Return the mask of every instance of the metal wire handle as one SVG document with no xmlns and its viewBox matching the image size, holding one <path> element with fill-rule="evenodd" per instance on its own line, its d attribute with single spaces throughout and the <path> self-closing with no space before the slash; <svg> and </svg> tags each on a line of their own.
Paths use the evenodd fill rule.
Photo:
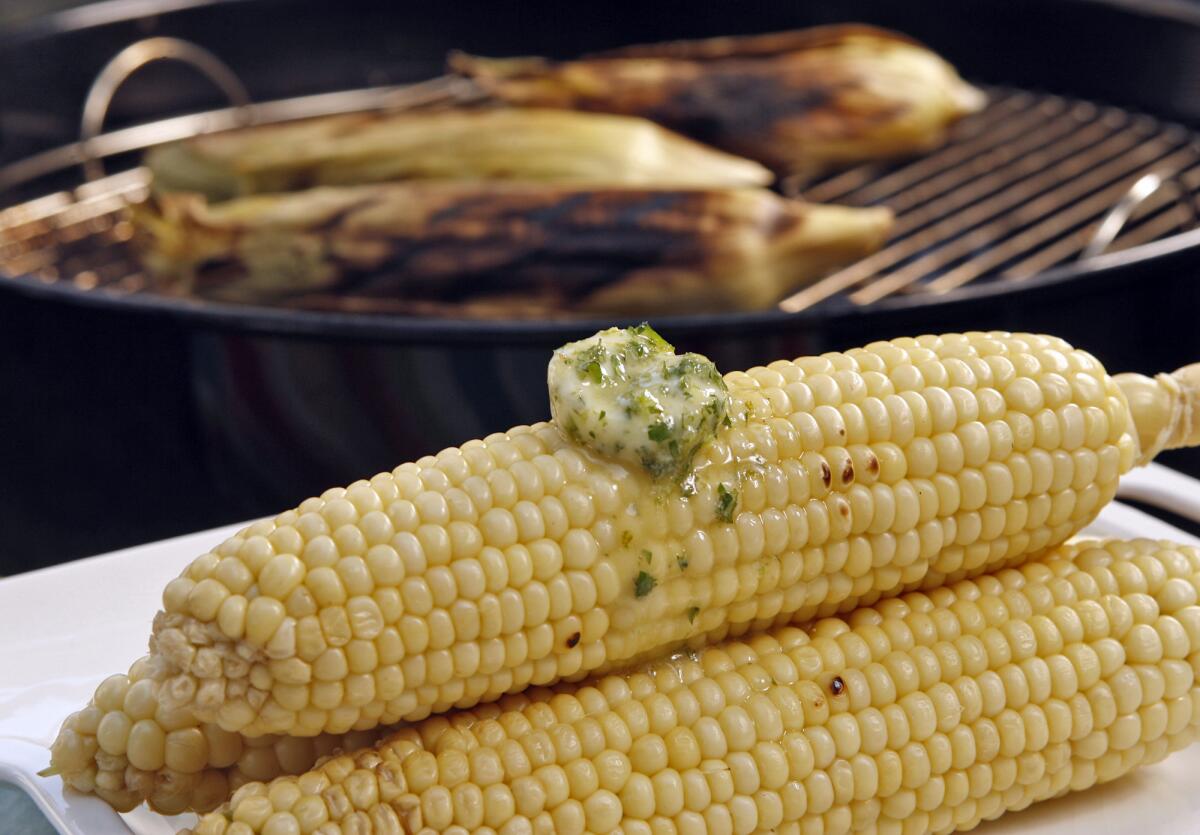
<svg viewBox="0 0 1200 835">
<path fill-rule="evenodd" d="M 80 146 L 82 150 L 84 176 L 90 182 L 104 176 L 105 172 L 99 157 L 91 150 L 92 142 L 100 133 L 113 98 L 120 87 L 133 73 L 150 63 L 162 60 L 179 61 L 196 69 L 219 89 L 236 109 L 245 115 L 239 121 L 244 124 L 248 119 L 247 107 L 251 100 L 246 88 L 233 70 L 211 52 L 186 40 L 170 37 L 153 37 L 138 41 L 124 48 L 103 67 L 94 80 L 86 96 L 80 126 Z"/>
<path fill-rule="evenodd" d="M 1137 209 L 1152 196 L 1167 187 L 1174 189 L 1177 194 L 1177 202 L 1186 208 L 1192 228 L 1200 224 L 1200 216 L 1192 190 L 1176 170 L 1161 170 L 1149 172 L 1136 180 L 1125 195 L 1107 212 L 1088 243 L 1079 254 L 1078 259 L 1083 260 L 1102 255 L 1121 233 Z"/>
</svg>

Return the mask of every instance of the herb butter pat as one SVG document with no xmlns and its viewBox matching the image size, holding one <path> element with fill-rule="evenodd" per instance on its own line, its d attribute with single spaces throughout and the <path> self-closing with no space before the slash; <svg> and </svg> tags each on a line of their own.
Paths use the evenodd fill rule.
<svg viewBox="0 0 1200 835">
<path fill-rule="evenodd" d="M 625 329 L 611 328 L 584 340 L 565 345 L 556 351 L 547 370 L 552 416 L 563 433 L 600 454 L 643 467 L 655 478 L 681 478 L 688 473 L 694 456 L 727 422 L 729 394 L 719 371 L 709 359 L 694 353 L 680 354 L 647 324 Z"/>
</svg>

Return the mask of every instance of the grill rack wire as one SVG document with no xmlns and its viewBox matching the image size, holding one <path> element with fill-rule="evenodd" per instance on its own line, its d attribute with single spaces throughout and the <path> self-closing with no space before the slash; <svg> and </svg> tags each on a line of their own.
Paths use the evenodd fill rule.
<svg viewBox="0 0 1200 835">
<path fill-rule="evenodd" d="M 1066 97 L 1005 87 L 989 87 L 989 106 L 955 125 L 944 145 L 918 158 L 894 163 L 865 163 L 806 182 L 788 178 L 780 184 L 783 193 L 815 202 L 891 207 L 897 218 L 888 241 L 880 251 L 838 270 L 780 301 L 779 310 L 794 313 L 829 301 L 863 307 L 894 296 L 913 294 L 937 296 L 984 280 L 1016 284 L 1071 260 L 1132 248 L 1194 227 L 1200 219 L 1200 133 L 1144 115 Z M 175 139 L 239 126 L 369 109 L 398 110 L 478 103 L 484 94 L 464 79 L 446 76 L 408 85 L 361 89 L 251 105 L 236 75 L 208 51 L 176 38 L 151 38 L 129 45 L 99 73 L 85 102 L 80 141 L 0 169 L 0 194 L 8 187 L 82 164 L 87 182 L 0 210 L 0 279 L 70 285 L 73 290 L 121 295 L 164 292 L 141 268 L 132 246 L 133 228 L 125 216 L 128 205 L 149 195 L 149 173 L 141 167 L 105 176 L 99 160 Z M 124 79 L 156 59 L 183 61 L 203 73 L 235 103 L 229 108 L 101 133 L 107 106 Z"/>
</svg>

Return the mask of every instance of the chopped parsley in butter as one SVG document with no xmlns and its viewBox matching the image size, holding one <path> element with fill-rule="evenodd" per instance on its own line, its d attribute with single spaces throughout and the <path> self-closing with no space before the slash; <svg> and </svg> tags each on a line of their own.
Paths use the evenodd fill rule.
<svg viewBox="0 0 1200 835">
<path fill-rule="evenodd" d="M 552 415 L 563 433 L 603 455 L 641 466 L 655 478 L 685 478 L 694 457 L 727 421 L 729 394 L 720 373 L 709 359 L 694 353 L 676 354 L 673 347 L 647 324 L 625 329 L 611 328 L 589 338 L 563 346 L 555 352 L 547 371 Z"/>
</svg>

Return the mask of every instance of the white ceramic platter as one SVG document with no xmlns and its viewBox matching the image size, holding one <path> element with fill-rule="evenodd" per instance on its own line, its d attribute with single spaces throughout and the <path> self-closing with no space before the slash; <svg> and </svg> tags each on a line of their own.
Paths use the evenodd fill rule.
<svg viewBox="0 0 1200 835">
<path fill-rule="evenodd" d="M 161 589 L 191 559 L 244 526 L 240 525 L 180 537 L 0 580 L 0 782 L 11 782 L 29 794 L 62 835 L 166 835 L 191 822 L 189 815 L 166 819 L 144 810 L 119 816 L 98 799 L 64 793 L 60 779 L 36 776 L 48 763 L 48 748 L 64 716 L 83 705 L 105 676 L 124 669 L 144 651 Z M 1186 835 L 1200 832 L 1200 746 L 1195 746 L 1117 782 L 1012 814 L 976 829 L 982 835 Z M 1121 495 L 1200 520 L 1200 482 L 1156 465 L 1125 476 Z M 1119 504 L 1108 507 L 1088 532 L 1102 535 L 1161 538 L 1200 545 L 1200 540 L 1132 508 Z"/>
</svg>

